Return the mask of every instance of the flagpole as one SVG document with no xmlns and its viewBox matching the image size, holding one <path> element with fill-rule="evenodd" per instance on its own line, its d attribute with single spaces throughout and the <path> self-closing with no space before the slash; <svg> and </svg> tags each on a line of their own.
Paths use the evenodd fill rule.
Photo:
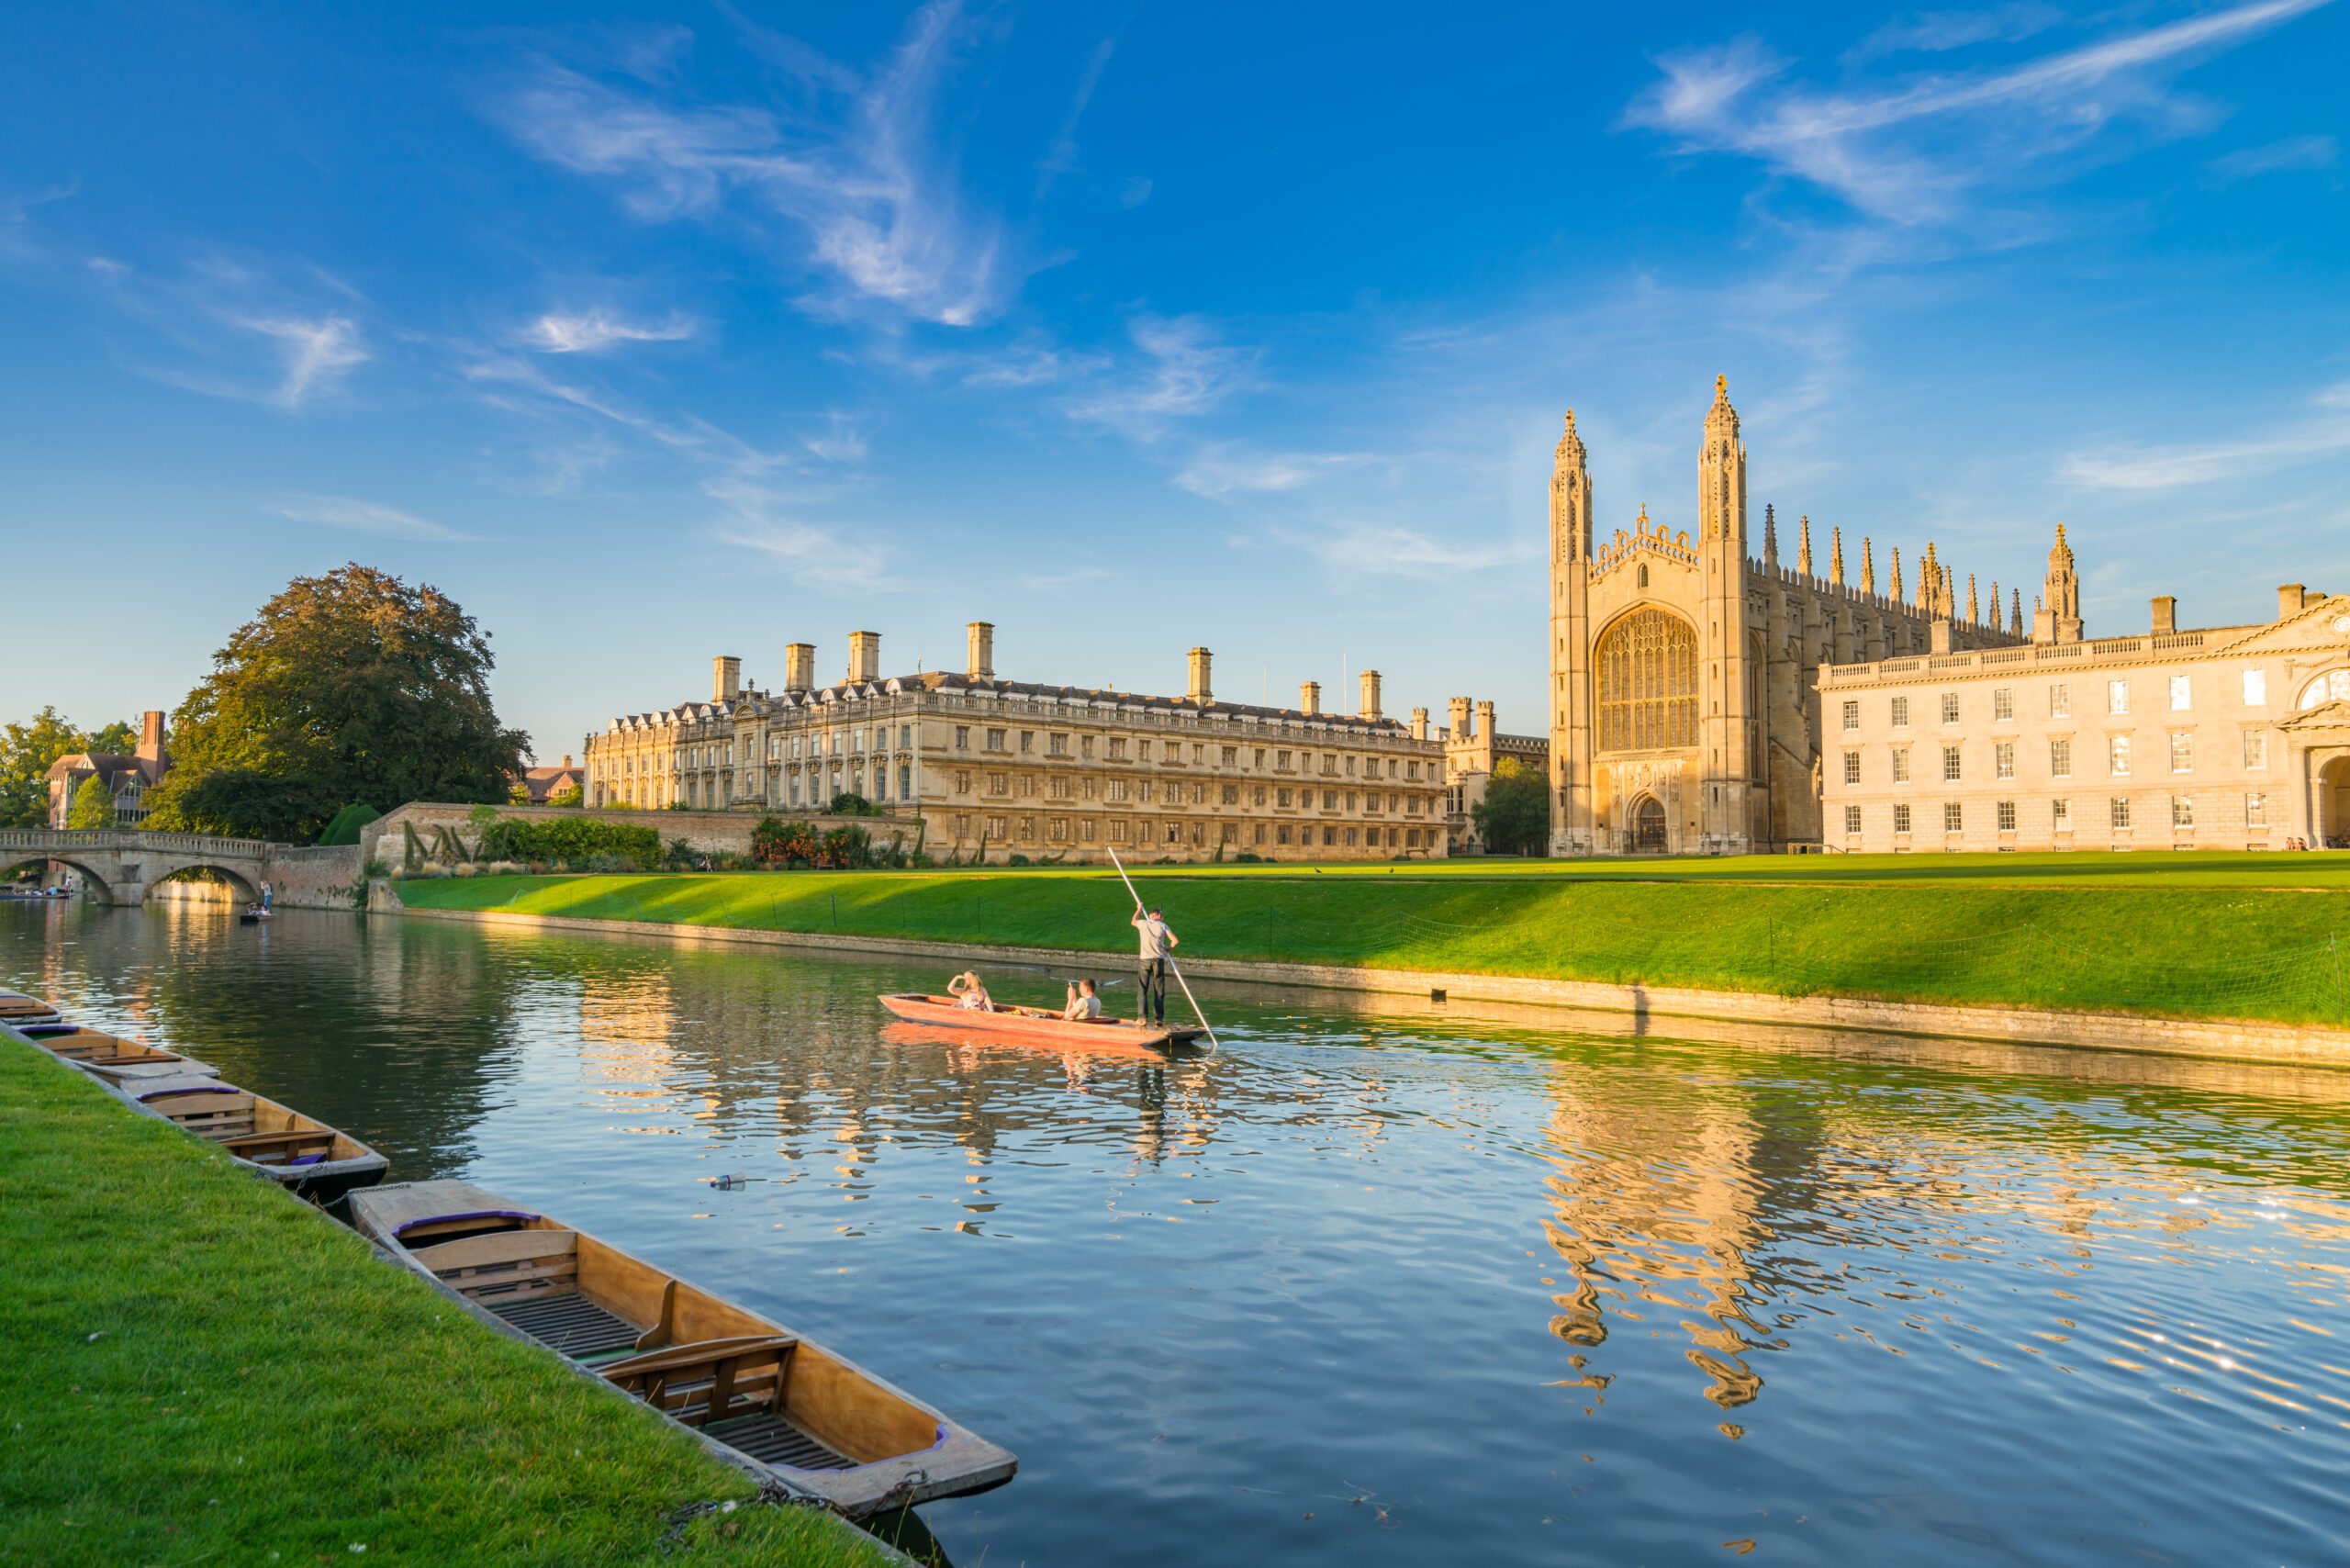
<svg viewBox="0 0 2350 1568">
<path fill-rule="evenodd" d="M 1186 981 L 1169 951 L 1166 956 L 1166 960 L 1212 1045 L 1220 1051 L 1220 1044 Z M 1113 848 L 1109 850 L 1110 857 L 1135 902 L 1136 913 L 1147 914 L 1143 902 Z"/>
</svg>

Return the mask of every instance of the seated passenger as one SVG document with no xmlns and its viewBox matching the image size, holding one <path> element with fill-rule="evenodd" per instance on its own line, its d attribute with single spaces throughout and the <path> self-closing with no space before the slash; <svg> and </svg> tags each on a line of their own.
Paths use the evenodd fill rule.
<svg viewBox="0 0 2350 1568">
<path fill-rule="evenodd" d="M 957 999 L 957 1005 L 963 1009 L 981 1011 L 993 1011 L 993 1004 L 976 971 L 966 971 L 950 981 L 947 994 Z"/>
<path fill-rule="evenodd" d="M 1089 979 L 1069 987 L 1067 1004 L 1060 1017 L 1069 1021 L 1091 1021 L 1101 1018 L 1102 1005 L 1094 981 Z"/>
</svg>

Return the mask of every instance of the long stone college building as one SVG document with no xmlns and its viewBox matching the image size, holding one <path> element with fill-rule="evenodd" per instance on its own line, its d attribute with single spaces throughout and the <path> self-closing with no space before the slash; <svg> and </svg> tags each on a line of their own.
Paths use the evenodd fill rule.
<svg viewBox="0 0 2350 1568">
<path fill-rule="evenodd" d="M 882 677 L 878 633 L 852 633 L 847 678 L 819 686 L 811 644 L 789 645 L 782 689 L 766 692 L 742 682 L 738 657 L 717 658 L 711 700 L 615 718 L 585 743 L 588 805 L 808 812 L 848 792 L 883 806 L 932 857 L 1091 860 L 1113 848 L 1124 857 L 1198 861 L 1247 852 L 1279 860 L 1444 856 L 1444 745 L 1429 734 L 1426 709 L 1414 710 L 1409 726 L 1382 713 L 1380 674 L 1365 670 L 1358 713 L 1322 712 L 1319 685 L 1307 682 L 1295 710 L 1223 703 L 1213 698 L 1209 650 L 1192 649 L 1188 689 L 1181 699 L 998 679 L 992 667 L 992 624 L 971 623 L 967 670 Z"/>
</svg>

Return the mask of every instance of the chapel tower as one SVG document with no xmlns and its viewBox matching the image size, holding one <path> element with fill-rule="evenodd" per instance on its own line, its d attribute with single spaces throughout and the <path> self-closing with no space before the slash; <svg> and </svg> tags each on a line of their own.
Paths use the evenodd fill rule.
<svg viewBox="0 0 2350 1568">
<path fill-rule="evenodd" d="M 1585 648 L 1590 635 L 1588 588 L 1593 541 L 1593 490 L 1585 448 L 1577 431 L 1572 409 L 1567 410 L 1563 433 L 1555 450 L 1550 511 L 1551 666 L 1550 733 L 1554 822 L 1589 820 L 1589 784 L 1569 760 L 1587 755 L 1591 738 L 1591 697 L 1587 681 L 1567 678 L 1567 651 Z"/>
</svg>

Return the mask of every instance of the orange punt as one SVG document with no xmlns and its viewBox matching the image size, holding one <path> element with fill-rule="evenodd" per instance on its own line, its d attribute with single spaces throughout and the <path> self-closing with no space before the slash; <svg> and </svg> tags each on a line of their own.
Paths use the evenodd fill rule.
<svg viewBox="0 0 2350 1568">
<path fill-rule="evenodd" d="M 1050 1011 L 996 1004 L 985 1009 L 963 1007 L 952 997 L 917 993 L 884 993 L 878 999 L 894 1015 L 909 1022 L 1075 1048 L 1098 1048 L 1106 1045 L 1146 1046 L 1163 1049 L 1201 1038 L 1205 1031 L 1198 1026 L 1169 1026 L 1107 1017 L 1084 1022 L 1067 1020 Z"/>
</svg>

